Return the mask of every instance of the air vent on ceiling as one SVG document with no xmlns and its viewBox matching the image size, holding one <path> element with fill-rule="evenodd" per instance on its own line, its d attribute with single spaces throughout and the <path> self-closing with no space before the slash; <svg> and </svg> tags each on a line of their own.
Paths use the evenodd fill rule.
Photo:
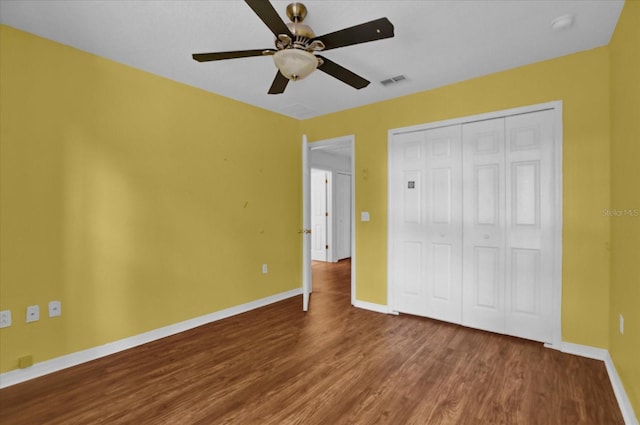
<svg viewBox="0 0 640 425">
<path fill-rule="evenodd" d="M 302 104 L 296 103 L 281 109 L 281 112 L 289 116 L 299 119 L 304 119 L 312 117 L 317 115 L 317 111 L 314 110 Z"/>
<path fill-rule="evenodd" d="M 406 78 L 404 75 L 399 75 L 394 77 L 393 77 L 383 80 L 380 82 L 383 86 L 387 86 L 395 84 L 407 79 Z"/>
</svg>

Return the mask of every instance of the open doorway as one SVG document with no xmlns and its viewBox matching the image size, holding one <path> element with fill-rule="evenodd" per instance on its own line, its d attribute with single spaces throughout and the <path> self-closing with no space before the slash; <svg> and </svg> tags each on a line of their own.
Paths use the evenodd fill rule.
<svg viewBox="0 0 640 425">
<path fill-rule="evenodd" d="M 311 257 L 313 261 L 337 262 L 351 257 L 351 174 L 341 171 L 336 172 L 329 170 L 311 168 L 310 196 L 311 224 Z"/>
<path fill-rule="evenodd" d="M 354 203 L 355 196 L 353 179 L 354 157 L 354 140 L 353 135 L 334 139 L 318 141 L 309 144 L 309 165 L 311 169 L 311 239 L 312 267 L 314 290 L 320 289 L 319 285 L 333 292 L 340 292 L 338 288 L 343 287 L 342 292 L 350 293 L 349 299 L 352 305 L 355 301 L 355 226 Z"/>
</svg>

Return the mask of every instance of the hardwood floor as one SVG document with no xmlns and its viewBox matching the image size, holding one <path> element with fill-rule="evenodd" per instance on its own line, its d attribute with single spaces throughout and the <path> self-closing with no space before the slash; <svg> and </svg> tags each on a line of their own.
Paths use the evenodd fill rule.
<svg viewBox="0 0 640 425">
<path fill-rule="evenodd" d="M 308 314 L 301 311 L 301 297 L 297 297 L 33 380 L 0 390 L 0 424 L 319 424 L 608 424 L 624 424 L 603 363 L 544 348 L 541 344 L 408 315 L 390 316 L 350 307 L 349 261 L 333 264 L 314 263 L 314 289 Z"/>
</svg>

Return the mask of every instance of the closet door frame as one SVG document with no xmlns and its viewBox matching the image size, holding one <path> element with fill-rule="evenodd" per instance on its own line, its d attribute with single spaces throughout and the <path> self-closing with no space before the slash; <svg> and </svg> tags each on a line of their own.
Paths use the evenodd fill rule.
<svg viewBox="0 0 640 425">
<path fill-rule="evenodd" d="M 553 165 L 555 181 L 553 192 L 554 211 L 553 246 L 554 246 L 552 294 L 552 342 L 544 345 L 550 348 L 561 350 L 562 346 L 561 319 L 562 293 L 562 192 L 563 185 L 562 168 L 563 137 L 562 100 L 491 112 L 412 126 L 388 130 L 388 182 L 392 182 L 393 167 L 391 163 L 392 153 L 392 144 L 395 136 L 403 133 L 427 130 L 447 126 L 462 124 L 511 116 L 547 110 L 552 110 L 554 114 L 554 128 Z M 387 252 L 387 307 L 389 312 L 393 314 L 399 313 L 395 307 L 392 272 L 392 266 L 394 262 L 392 225 L 394 209 L 391 204 L 391 195 L 388 199 Z M 387 187 L 390 194 L 392 187 Z"/>
</svg>

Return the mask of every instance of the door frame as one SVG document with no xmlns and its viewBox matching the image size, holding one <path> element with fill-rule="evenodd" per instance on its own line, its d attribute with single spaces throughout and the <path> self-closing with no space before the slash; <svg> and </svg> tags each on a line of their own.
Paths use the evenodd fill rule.
<svg viewBox="0 0 640 425">
<path fill-rule="evenodd" d="M 302 236 L 302 284 L 303 306 L 303 311 L 308 311 L 309 304 L 312 287 L 311 257 L 310 216 L 310 178 L 309 155 L 310 151 L 306 134 L 302 134 L 302 139 L 302 217 L 302 228 L 300 232 Z"/>
<path fill-rule="evenodd" d="M 552 342 L 544 346 L 558 350 L 562 350 L 562 320 L 561 316 L 562 298 L 562 214 L 563 208 L 562 204 L 563 184 L 562 172 L 563 134 L 563 104 L 560 100 L 462 117 L 388 130 L 387 155 L 388 172 L 387 181 L 390 185 L 393 168 L 391 163 L 393 139 L 395 135 L 432 129 L 440 127 L 455 125 L 547 110 L 554 110 L 554 144 L 553 148 L 554 160 L 553 166 L 556 182 L 553 189 L 554 213 L 553 245 L 554 245 L 552 305 Z M 392 237 L 393 207 L 389 202 L 388 207 L 387 240 L 387 291 L 388 309 L 390 313 L 396 314 L 392 283 L 392 272 L 391 267 L 393 260 Z M 387 187 L 389 194 L 392 188 Z M 389 201 L 392 196 L 388 196 Z"/>
<path fill-rule="evenodd" d="M 355 207 L 355 181 L 354 177 L 355 163 L 355 135 L 346 135 L 334 138 L 308 142 L 308 148 L 311 156 L 314 150 L 318 150 L 329 147 L 335 147 L 338 145 L 346 145 L 350 150 L 350 155 L 351 159 L 350 163 L 351 185 L 351 233 L 350 237 L 351 241 L 351 304 L 355 306 L 356 298 L 356 230 Z M 312 167 L 311 158 L 309 158 L 309 167 Z M 339 170 L 331 170 L 334 175 Z M 321 169 L 323 167 L 313 167 Z"/>
</svg>

